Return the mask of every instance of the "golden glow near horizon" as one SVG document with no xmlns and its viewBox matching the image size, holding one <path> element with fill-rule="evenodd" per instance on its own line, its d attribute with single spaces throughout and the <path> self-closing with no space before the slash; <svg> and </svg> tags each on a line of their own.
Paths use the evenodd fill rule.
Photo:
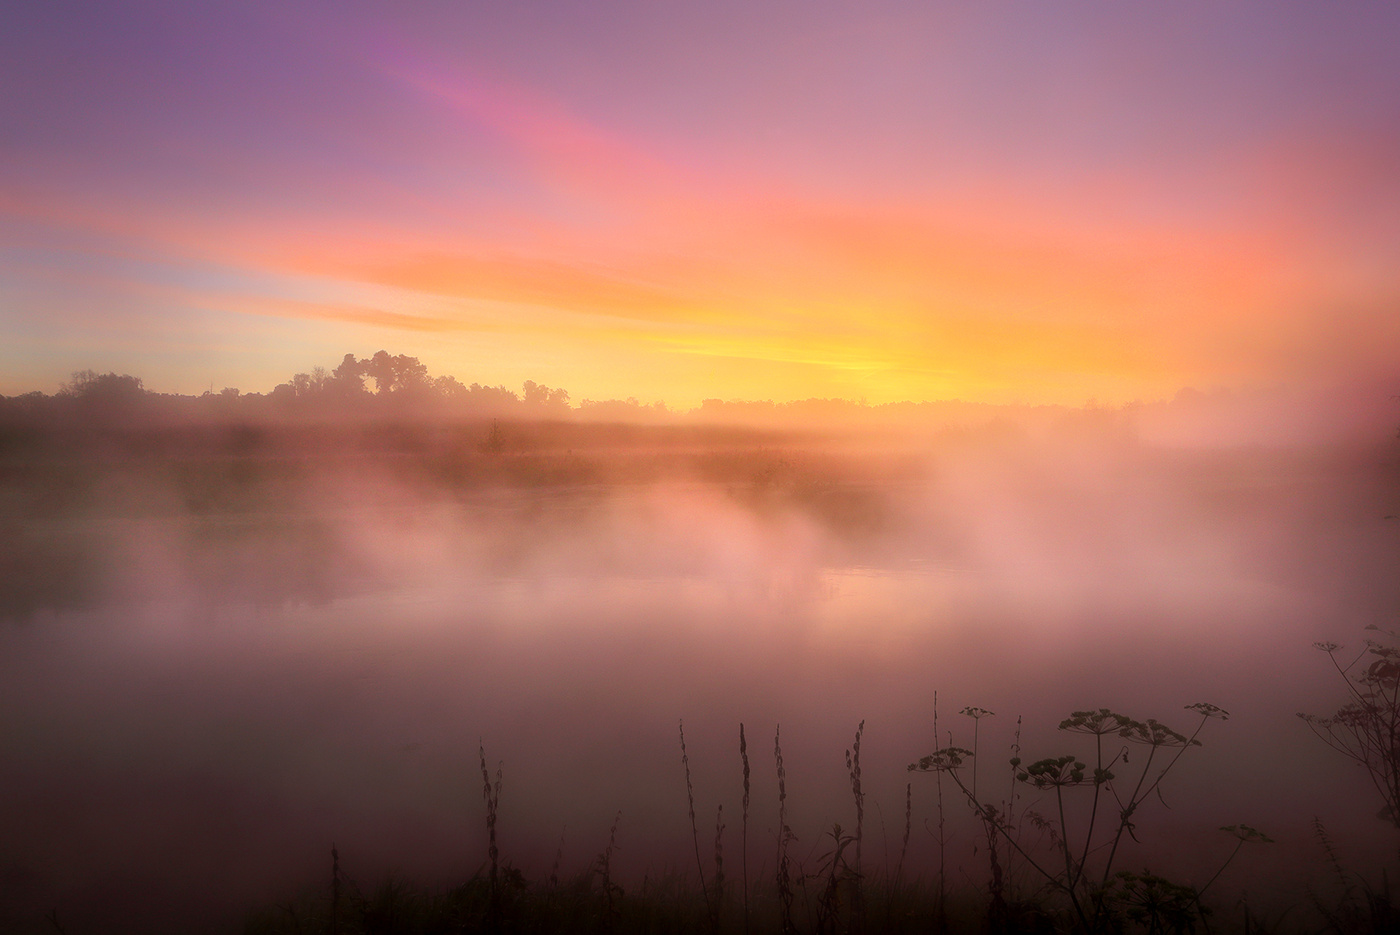
<svg viewBox="0 0 1400 935">
<path fill-rule="evenodd" d="M 264 75 L 240 90 L 250 42 L 274 21 L 261 13 L 242 20 L 205 67 L 175 62 L 159 40 L 118 33 L 101 41 L 100 61 L 129 61 L 143 49 L 159 62 L 108 88 L 94 69 L 66 87 L 54 77 L 65 39 L 15 65 L 51 91 L 50 126 L 28 113 L 0 192 L 1 295 L 7 347 L 2 393 L 50 388 L 80 366 L 133 372 L 158 389 L 193 392 L 213 382 L 264 391 L 294 371 L 385 348 L 472 383 L 547 382 L 582 398 L 640 397 L 686 408 L 705 398 L 963 399 L 1067 403 L 1162 398 L 1185 386 L 1246 386 L 1393 374 L 1400 345 L 1400 277 L 1394 269 L 1397 141 L 1380 123 L 1400 79 L 1365 22 L 1336 23 L 1300 77 L 1279 45 L 1236 57 L 1230 23 L 1203 20 L 1204 48 L 1158 32 L 1150 14 L 1120 15 L 1108 24 L 1063 20 L 1069 49 L 1087 50 L 1109 32 L 1119 54 L 1143 58 L 1136 72 L 1100 50 L 1071 65 L 1056 58 L 1036 33 L 1039 11 L 1020 24 L 904 11 L 844 36 L 837 13 L 816 15 L 802 44 L 749 45 L 676 14 L 610 19 L 605 7 L 579 29 L 665 34 L 675 62 L 611 36 L 614 58 L 581 54 L 562 25 L 413 14 L 355 21 L 318 35 L 314 17 L 293 18 Z M 1306 42 L 1319 25 L 1278 17 L 1264 38 Z M 467 55 L 443 40 L 475 29 L 505 45 Z M 919 46 L 908 37 L 950 28 L 971 43 Z M 1339 70 L 1344 63 L 1376 73 L 1364 100 Z M 979 43 L 1008 47 L 1005 67 L 978 58 Z M 1297 103 L 1293 84 L 1307 78 L 1322 102 Z M 787 36 L 764 14 L 752 40 Z M 723 51 L 728 71 L 701 67 Z"/>
</svg>

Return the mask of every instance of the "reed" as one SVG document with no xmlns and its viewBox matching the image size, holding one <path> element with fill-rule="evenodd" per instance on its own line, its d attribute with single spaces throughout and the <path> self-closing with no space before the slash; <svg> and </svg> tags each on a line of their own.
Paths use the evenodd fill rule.
<svg viewBox="0 0 1400 935">
<path fill-rule="evenodd" d="M 776 878 L 779 899 L 780 929 L 782 935 L 790 935 L 796 931 L 793 919 L 793 894 L 788 844 L 795 838 L 786 822 L 786 774 L 781 747 L 779 725 L 775 730 L 775 754 L 778 785 L 779 821 Z"/>
<path fill-rule="evenodd" d="M 488 769 L 484 751 L 484 740 L 479 743 L 479 754 L 480 766 L 483 783 L 483 798 L 486 805 L 488 841 L 490 915 L 493 919 L 499 917 L 500 905 L 500 891 L 498 865 L 499 855 L 496 830 L 499 801 L 502 783 L 502 765 L 498 764 L 494 785 Z"/>
<path fill-rule="evenodd" d="M 723 912 L 725 879 L 724 872 L 723 843 L 723 834 L 725 826 L 723 822 L 723 806 L 721 803 L 718 807 L 715 827 L 714 850 L 715 871 L 714 884 L 716 927 Z"/>
<path fill-rule="evenodd" d="M 1018 714 L 1010 747 L 1009 770 L 1009 786 L 1007 798 L 1003 804 L 1003 820 L 1011 829 L 1016 829 L 1016 804 L 1018 796 L 1018 767 L 1014 764 L 1020 762 L 1023 720 L 1022 716 Z M 1014 851 L 1007 850 L 1006 873 L 1011 876 L 1013 868 Z"/>
<path fill-rule="evenodd" d="M 598 866 L 604 902 L 604 928 L 610 930 L 617 913 L 616 898 L 622 894 L 621 888 L 613 882 L 611 874 L 611 863 L 616 844 L 616 838 L 622 813 L 620 809 L 616 814 L 610 829 L 608 844 L 598 859 Z"/>
<path fill-rule="evenodd" d="M 711 913 L 711 905 L 700 853 L 698 830 L 695 808 L 693 786 L 682 720 L 679 724 L 679 738 L 686 783 L 689 816 L 692 829 L 692 836 L 697 868 L 702 892 L 707 912 Z"/>
<path fill-rule="evenodd" d="M 741 851 L 741 867 L 743 894 L 743 922 L 745 935 L 748 935 L 750 926 L 749 905 L 749 890 L 747 856 L 747 829 L 750 801 L 750 765 L 748 757 L 744 725 L 739 723 L 739 750 L 742 766 L 743 791 L 742 800 Z"/>
<path fill-rule="evenodd" d="M 845 857 L 845 851 L 854 841 L 854 835 L 844 834 L 841 825 L 837 822 L 827 834 L 832 840 L 832 849 L 822 856 L 820 865 L 815 876 L 822 882 L 817 904 L 815 932 L 819 935 L 831 935 L 839 929 L 841 912 L 841 883 L 853 876 Z"/>
<path fill-rule="evenodd" d="M 332 859 L 332 891 L 330 913 L 330 932 L 334 935 L 339 935 L 339 907 L 341 895 L 341 885 L 339 856 L 337 847 L 333 844 L 331 849 Z"/>
<path fill-rule="evenodd" d="M 937 794 L 936 805 L 938 815 L 937 832 L 937 840 L 939 852 L 938 883 L 937 931 L 942 935 L 947 932 L 946 889 L 946 830 L 942 775 L 941 770 L 935 777 Z M 935 690 L 933 700 L 933 722 L 935 747 L 940 744 L 938 704 L 938 694 Z M 951 746 L 951 734 L 948 742 Z"/>
<path fill-rule="evenodd" d="M 906 783 L 904 818 L 904 826 L 899 856 L 893 876 L 888 875 L 888 854 L 885 861 L 884 914 L 883 931 L 893 931 L 893 914 L 896 902 L 903 897 L 902 876 L 912 830 L 912 783 Z"/>
<path fill-rule="evenodd" d="M 902 876 L 902 872 L 910 841 L 912 826 L 912 783 L 906 783 L 906 794 L 904 828 L 899 859 L 896 868 L 894 881 L 897 886 Z"/>
<path fill-rule="evenodd" d="M 857 931 L 861 930 L 863 918 L 862 887 L 862 855 L 864 804 L 864 798 L 860 757 L 862 740 L 865 721 L 863 719 L 858 725 L 852 748 L 846 751 L 846 761 L 851 788 L 855 804 L 856 820 L 855 833 L 853 837 L 855 854 L 852 876 L 853 885 L 852 904 L 852 926 Z"/>
<path fill-rule="evenodd" d="M 564 844 L 567 827 L 566 825 L 561 831 L 560 839 L 552 865 L 548 881 L 549 888 L 552 890 L 557 889 L 559 884 L 559 869 L 562 862 Z"/>
<path fill-rule="evenodd" d="M 1326 922 L 1328 930 L 1340 933 L 1392 933 L 1400 930 L 1400 910 L 1392 899 L 1387 868 L 1381 866 L 1381 881 L 1378 889 L 1360 875 L 1344 870 L 1333 843 L 1320 818 L 1313 817 L 1314 833 L 1325 855 L 1325 862 L 1336 881 L 1333 898 L 1328 902 L 1317 891 L 1309 893 L 1314 908 Z"/>
</svg>

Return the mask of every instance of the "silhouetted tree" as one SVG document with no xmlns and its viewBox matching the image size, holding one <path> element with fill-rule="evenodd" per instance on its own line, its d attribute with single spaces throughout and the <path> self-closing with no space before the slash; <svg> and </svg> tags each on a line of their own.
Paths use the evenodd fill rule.
<svg viewBox="0 0 1400 935">
<path fill-rule="evenodd" d="M 444 375 L 433 379 L 431 383 L 434 392 L 444 400 L 459 400 L 467 397 L 471 392 L 468 387 L 464 385 L 454 377 L 449 375 Z"/>
<path fill-rule="evenodd" d="M 391 391 L 394 381 L 393 360 L 387 351 L 379 350 L 364 365 L 365 375 L 374 380 L 376 393 L 383 395 Z"/>
<path fill-rule="evenodd" d="M 475 410 L 505 412 L 515 409 L 521 401 L 517 394 L 503 386 L 483 386 L 474 382 L 468 389 L 465 401 L 468 407 Z"/>
<path fill-rule="evenodd" d="M 62 385 L 59 395 L 82 399 L 114 402 L 133 401 L 145 395 L 142 379 L 128 375 L 118 375 L 114 373 L 99 374 L 91 369 L 74 372 L 70 381 Z"/>
<path fill-rule="evenodd" d="M 427 367 L 414 357 L 403 355 L 392 356 L 382 349 L 361 365 L 364 373 L 375 381 L 377 394 L 384 395 L 396 392 L 428 390 L 432 388 L 432 382 L 428 376 Z"/>
<path fill-rule="evenodd" d="M 333 376 L 336 380 L 345 382 L 360 381 L 364 375 L 364 362 L 357 361 L 353 354 L 347 353 L 340 364 L 333 372 Z"/>
<path fill-rule="evenodd" d="M 364 383 L 364 369 L 367 361 L 357 361 L 353 354 L 346 354 L 341 363 L 330 374 L 323 391 L 341 401 L 351 401 L 368 395 Z"/>
<path fill-rule="evenodd" d="M 426 365 L 416 357 L 381 350 L 366 359 L 347 352 L 333 370 L 319 365 L 294 375 L 267 394 L 242 392 L 229 386 L 217 392 L 212 386 L 197 397 L 150 393 L 137 377 L 85 370 L 74 373 L 53 397 L 38 392 L 15 398 L 0 397 L 0 417 L 7 419 L 51 419 L 64 412 L 66 418 L 97 423 L 108 417 L 127 419 L 128 415 L 161 420 L 255 418 L 266 416 L 335 417 L 378 414 L 492 417 L 568 417 L 572 412 L 568 391 L 528 380 L 523 383 L 523 394 L 500 385 L 465 384 L 451 375 L 431 376 Z M 626 404 L 628 413 L 635 414 L 645 408 L 632 399 Z M 649 407 L 662 413 L 664 406 Z"/>
<path fill-rule="evenodd" d="M 149 394 L 144 388 L 140 378 L 112 373 L 99 374 L 91 370 L 74 372 L 71 380 L 60 388 L 58 397 L 72 399 L 81 418 L 99 422 L 124 418 L 141 409 Z"/>
<path fill-rule="evenodd" d="M 393 358 L 394 386 L 394 391 L 424 391 L 432 388 L 432 382 L 428 376 L 427 367 L 416 358 L 403 355 L 398 355 Z"/>
<path fill-rule="evenodd" d="M 551 389 L 550 387 L 527 380 L 524 384 L 524 401 L 527 406 L 542 408 L 562 409 L 566 408 L 569 395 L 564 389 Z"/>
</svg>

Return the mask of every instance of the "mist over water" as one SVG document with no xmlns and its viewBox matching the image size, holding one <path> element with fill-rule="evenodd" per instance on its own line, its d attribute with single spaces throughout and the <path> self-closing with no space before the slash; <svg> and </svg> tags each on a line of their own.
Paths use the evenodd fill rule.
<svg viewBox="0 0 1400 935">
<path fill-rule="evenodd" d="M 863 719 L 868 862 L 894 861 L 902 834 L 905 782 L 914 783 L 909 870 L 927 874 L 936 863 L 934 776 L 906 773 L 905 766 L 949 740 L 972 747 L 968 704 L 997 712 L 979 727 L 979 782 L 1011 792 L 1007 762 L 1018 715 L 1027 760 L 1083 749 L 1054 727 L 1073 710 L 1104 706 L 1189 731 L 1192 702 L 1226 707 L 1138 823 L 1142 844 L 1123 865 L 1207 876 L 1230 849 L 1216 827 L 1244 821 L 1280 840 L 1230 870 L 1229 886 L 1280 893 L 1317 872 L 1313 817 L 1321 818 L 1348 858 L 1364 861 L 1393 850 L 1363 773 L 1321 747 L 1294 713 L 1335 711 L 1341 688 L 1313 640 L 1359 645 L 1367 624 L 1394 625 L 1400 602 L 1400 527 L 1388 520 L 1400 497 L 1394 444 L 1166 447 L 1117 431 L 1029 433 L 1006 427 L 912 436 L 746 434 L 549 439 L 547 428 L 510 427 L 531 446 L 487 452 L 480 428 L 411 430 L 316 447 L 294 433 L 222 438 L 214 448 L 11 464 L 7 469 L 6 623 L 0 629 L 2 918 L 25 924 L 57 905 L 69 920 L 174 930 L 323 885 L 333 841 L 350 873 L 370 884 L 391 871 L 428 884 L 460 882 L 486 859 L 478 743 L 503 773 L 499 828 L 503 860 L 543 877 L 562 846 L 562 873 L 580 872 L 602 850 L 619 809 L 617 868 L 623 879 L 694 869 L 676 723 L 683 718 L 703 837 L 723 802 L 731 859 L 738 855 L 738 724 L 745 724 L 754 773 L 750 876 L 772 875 L 776 819 L 773 731 L 781 723 L 796 858 L 812 863 L 822 832 L 854 821 L 844 754 Z M 981 880 L 970 815 L 945 787 L 958 882 Z"/>
<path fill-rule="evenodd" d="M 1400 932 L 1400 663 L 1400 3 L 1063 4 L 843 3 L 134 2 L 0 5 L 0 935 L 430 935 L 862 935 L 1183 932 L 1230 935 Z M 1361 724 L 1377 758 L 1327 742 Z"/>
</svg>

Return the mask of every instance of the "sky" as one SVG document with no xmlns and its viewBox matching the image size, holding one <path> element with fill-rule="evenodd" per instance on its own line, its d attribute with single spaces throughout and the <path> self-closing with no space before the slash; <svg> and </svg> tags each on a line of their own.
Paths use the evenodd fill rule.
<svg viewBox="0 0 1400 935">
<path fill-rule="evenodd" d="M 295 372 L 384 349 L 419 357 L 433 374 L 517 387 L 525 378 L 568 389 L 575 400 L 635 397 L 687 408 L 705 398 L 931 400 L 1081 404 L 1169 398 L 1183 388 L 1325 387 L 1400 375 L 1400 8 L 1390 4 L 988 4 L 771 2 L 249 3 L 6 4 L 0 36 L 0 394 L 55 390 L 76 369 L 128 372 L 161 392 L 266 391 Z"/>
</svg>

